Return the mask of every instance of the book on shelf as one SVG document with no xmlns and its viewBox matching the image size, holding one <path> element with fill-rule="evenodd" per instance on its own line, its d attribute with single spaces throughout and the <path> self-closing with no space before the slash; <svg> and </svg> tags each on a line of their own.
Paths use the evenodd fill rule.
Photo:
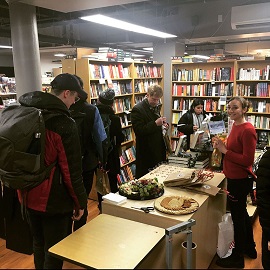
<svg viewBox="0 0 270 270">
<path fill-rule="evenodd" d="M 221 75 L 220 78 L 221 81 L 227 81 L 231 80 L 231 67 L 222 67 L 220 70 Z"/>
</svg>

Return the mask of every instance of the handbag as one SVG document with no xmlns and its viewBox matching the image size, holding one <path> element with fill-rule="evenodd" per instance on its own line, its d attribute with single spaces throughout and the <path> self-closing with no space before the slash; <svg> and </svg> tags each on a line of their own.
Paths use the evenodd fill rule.
<svg viewBox="0 0 270 270">
<path fill-rule="evenodd" d="M 99 168 L 97 168 L 96 173 L 96 190 L 99 194 L 104 195 L 105 195 L 111 192 L 109 178 L 107 173 L 108 172 L 103 169 Z"/>
<path fill-rule="evenodd" d="M 232 253 L 232 249 L 234 246 L 234 233 L 233 224 L 231 216 L 231 213 L 227 213 L 222 216 L 222 220 L 218 225 L 219 229 L 218 238 L 217 253 L 220 258 L 224 258 L 228 256 Z"/>
</svg>

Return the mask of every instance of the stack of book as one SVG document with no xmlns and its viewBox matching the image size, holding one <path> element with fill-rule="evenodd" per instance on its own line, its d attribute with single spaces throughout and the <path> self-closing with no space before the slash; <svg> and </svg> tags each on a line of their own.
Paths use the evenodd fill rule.
<svg viewBox="0 0 270 270">
<path fill-rule="evenodd" d="M 199 156 L 197 152 L 189 152 L 189 154 L 180 157 L 178 156 L 172 155 L 168 157 L 168 163 L 175 166 L 185 167 L 189 168 L 200 169 L 207 168 L 209 164 L 209 160 L 210 160 L 208 156 L 203 156 L 205 155 Z"/>
</svg>

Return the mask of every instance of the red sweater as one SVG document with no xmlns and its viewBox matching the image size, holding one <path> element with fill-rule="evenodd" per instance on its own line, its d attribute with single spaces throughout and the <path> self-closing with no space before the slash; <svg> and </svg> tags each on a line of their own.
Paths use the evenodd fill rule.
<svg viewBox="0 0 270 270">
<path fill-rule="evenodd" d="M 246 178 L 249 173 L 253 174 L 252 171 L 252 167 L 254 160 L 255 151 L 256 147 L 257 137 L 255 129 L 251 123 L 245 122 L 244 124 L 238 125 L 233 124 L 231 132 L 227 140 L 227 152 L 225 155 L 223 165 L 223 171 L 226 177 L 232 179 L 237 179 Z"/>
</svg>

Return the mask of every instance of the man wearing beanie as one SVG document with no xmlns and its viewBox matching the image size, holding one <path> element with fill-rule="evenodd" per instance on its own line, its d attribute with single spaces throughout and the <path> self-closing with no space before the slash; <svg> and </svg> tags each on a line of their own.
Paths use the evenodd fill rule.
<svg viewBox="0 0 270 270">
<path fill-rule="evenodd" d="M 120 172 L 120 166 L 119 153 L 121 148 L 121 144 L 124 140 L 124 134 L 122 133 L 122 129 L 120 119 L 115 113 L 113 109 L 113 105 L 115 94 L 113 89 L 108 88 L 107 90 L 100 93 L 99 98 L 97 103 L 97 107 L 103 120 L 107 117 L 109 117 L 111 123 L 109 129 L 109 138 L 113 149 L 109 149 L 107 163 L 105 167 L 106 171 L 108 171 L 108 175 L 110 183 L 111 191 L 114 193 L 118 191 L 117 182 L 117 176 Z M 101 209 L 102 195 L 98 193 L 99 205 L 100 211 Z"/>
<path fill-rule="evenodd" d="M 63 261 L 50 255 L 48 249 L 66 237 L 71 232 L 71 219 L 75 220 L 79 220 L 83 214 L 84 210 L 87 206 L 87 198 L 82 179 L 82 170 L 80 144 L 76 123 L 70 116 L 69 107 L 77 101 L 78 97 L 84 93 L 76 77 L 67 73 L 57 75 L 51 83 L 52 88 L 51 93 L 46 93 L 38 91 L 27 93 L 21 96 L 19 100 L 22 106 L 30 106 L 49 111 L 52 116 L 45 121 L 46 135 L 45 164 L 48 166 L 55 163 L 48 178 L 44 180 L 41 184 L 28 191 L 24 203 L 29 217 L 30 225 L 33 236 L 34 261 L 36 269 L 62 269 Z M 22 202 L 22 192 L 18 191 L 19 198 Z"/>
<path fill-rule="evenodd" d="M 96 106 L 88 103 L 87 100 L 88 94 L 84 91 L 84 95 L 80 95 L 80 100 L 75 103 L 70 107 L 71 115 L 75 121 L 77 125 L 79 133 L 80 139 L 82 156 L 83 180 L 87 195 L 88 197 L 91 190 L 93 182 L 94 173 L 100 161 L 101 165 L 106 164 L 107 160 L 107 152 L 106 141 L 107 137 L 99 111 Z M 88 213 L 86 208 L 82 218 L 78 221 L 74 221 L 73 229 L 74 231 L 86 224 Z M 76 75 L 74 75 L 79 81 L 80 85 L 83 90 L 83 82 L 81 78 Z"/>
</svg>

